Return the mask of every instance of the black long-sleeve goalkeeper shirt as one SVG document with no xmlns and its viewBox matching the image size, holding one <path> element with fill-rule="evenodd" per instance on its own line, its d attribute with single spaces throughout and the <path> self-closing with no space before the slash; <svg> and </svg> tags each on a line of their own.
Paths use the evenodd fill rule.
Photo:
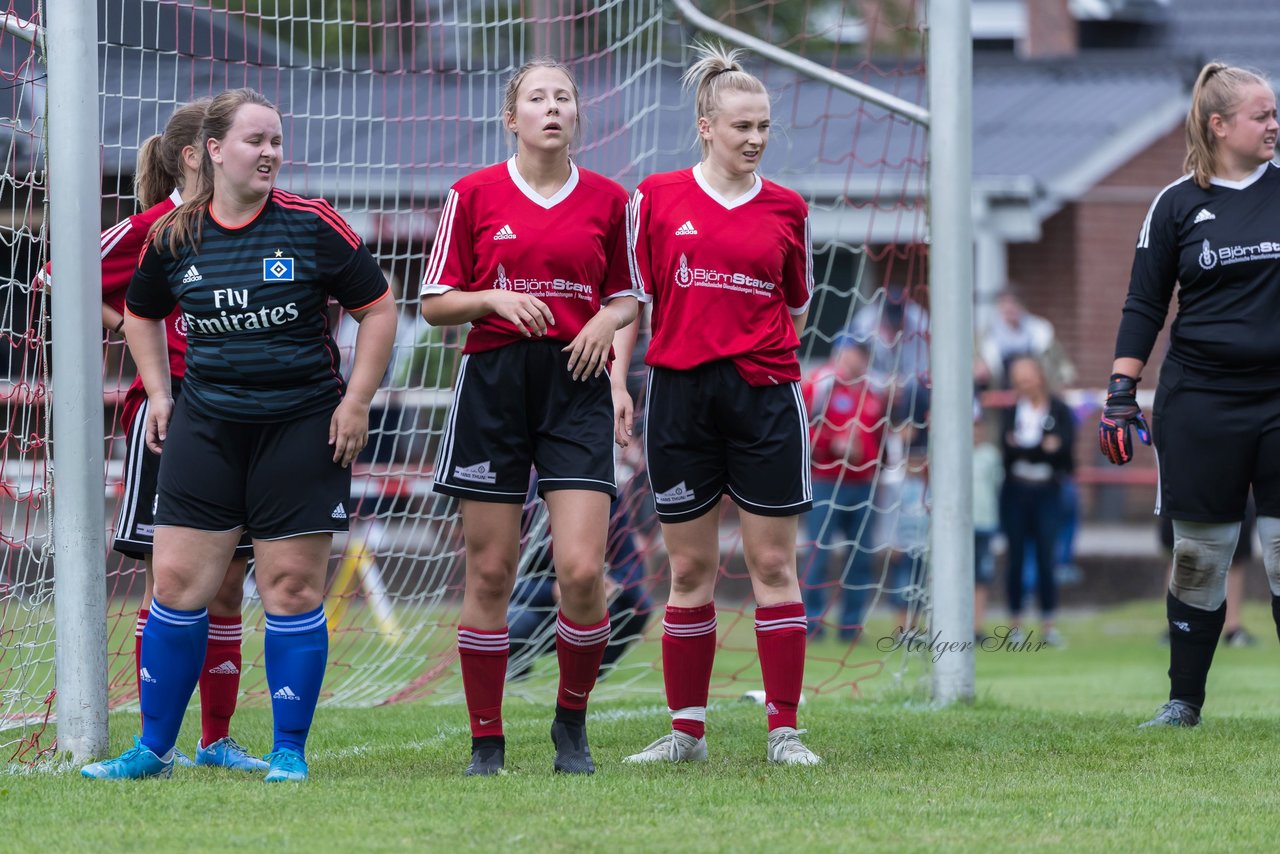
<svg viewBox="0 0 1280 854">
<path fill-rule="evenodd" d="M 1115 352 L 1116 358 L 1132 357 L 1146 362 L 1165 320 L 1176 284 L 1180 286 L 1168 357 L 1189 367 L 1212 373 L 1272 373 L 1280 371 L 1280 168 L 1269 162 L 1241 182 L 1215 180 L 1204 190 L 1187 175 L 1162 190 L 1151 206 L 1139 236 Z"/>
</svg>

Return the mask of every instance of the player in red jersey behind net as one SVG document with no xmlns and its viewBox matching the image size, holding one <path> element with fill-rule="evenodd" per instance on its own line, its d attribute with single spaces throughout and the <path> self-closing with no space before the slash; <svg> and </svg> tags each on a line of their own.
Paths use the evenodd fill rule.
<svg viewBox="0 0 1280 854">
<path fill-rule="evenodd" d="M 671 592 L 664 619 L 663 672 L 673 731 L 626 760 L 632 762 L 706 760 L 705 718 L 716 640 L 715 586 L 719 564 L 719 506 L 726 492 L 739 507 L 744 553 L 757 604 L 755 624 L 769 729 L 766 754 L 773 763 L 813 765 L 821 760 L 800 741 L 795 719 L 805 663 L 806 619 L 797 578 L 795 545 L 799 516 L 812 507 L 808 429 L 796 352 L 812 292 L 812 257 L 807 206 L 799 195 L 755 174 L 769 139 L 770 99 L 762 83 L 739 65 L 736 52 L 701 44 L 698 61 L 685 73 L 685 84 L 695 88 L 697 130 L 704 157 L 694 168 L 649 177 L 640 184 L 632 200 L 632 262 L 637 284 L 653 294 L 652 338 L 645 360 L 650 367 L 644 437 L 650 481 L 671 565 Z M 618 336 L 618 363 L 625 366 L 634 340 Z"/>
<path fill-rule="evenodd" d="M 205 97 L 176 108 L 161 134 L 151 136 L 141 144 L 134 193 L 145 210 L 119 222 L 101 234 L 102 296 L 102 327 L 120 335 L 124 325 L 125 294 L 151 228 L 160 218 L 183 202 L 183 191 L 192 192 L 200 178 L 199 132 L 209 99 Z M 199 681 L 202 734 L 193 764 L 183 753 L 174 752 L 178 764 L 212 765 L 247 771 L 265 770 L 268 764 L 247 752 L 229 734 L 229 724 L 237 704 L 240 682 L 243 584 L 252 548 L 247 535 L 237 548 L 219 592 L 209 606 L 210 633 Z M 135 629 L 135 672 L 140 680 L 142 634 L 148 619 L 154 580 L 152 561 L 155 499 L 160 457 L 146 447 L 147 396 L 139 377 L 128 387 L 120 418 L 126 432 L 124 491 L 114 532 L 114 550 L 145 563 L 145 585 Z M 175 398 L 185 371 L 186 332 L 180 309 L 165 319 L 166 340 Z"/>
<path fill-rule="evenodd" d="M 457 641 L 472 734 L 471 775 L 495 775 L 504 769 L 505 751 L 501 708 L 510 644 L 505 612 L 516 578 L 522 508 L 533 463 L 539 475 L 538 490 L 549 510 L 555 570 L 561 593 L 555 633 L 560 679 L 552 733 L 556 772 L 583 774 L 595 772 L 584 728 L 586 709 L 609 637 L 603 570 L 611 499 L 617 494 L 611 438 L 615 418 L 630 418 L 630 396 L 612 396 L 605 370 L 613 335 L 636 318 L 640 294 L 633 289 L 626 256 L 627 193 L 616 183 L 578 167 L 568 155 L 578 127 L 579 91 L 567 67 L 541 58 L 522 65 L 506 86 L 502 118 L 518 144 L 515 157 L 462 178 L 448 193 L 421 291 L 423 315 L 434 325 L 472 323 L 435 471 L 435 491 L 460 499 L 466 554 L 464 594 Z"/>
</svg>

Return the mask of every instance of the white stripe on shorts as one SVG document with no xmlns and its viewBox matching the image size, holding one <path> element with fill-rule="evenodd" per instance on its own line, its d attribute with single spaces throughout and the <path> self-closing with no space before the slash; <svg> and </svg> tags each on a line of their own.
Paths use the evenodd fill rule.
<svg viewBox="0 0 1280 854">
<path fill-rule="evenodd" d="M 449 472 L 453 459 L 453 450 L 459 407 L 462 397 L 462 391 L 470 358 L 469 353 L 461 358 L 457 382 L 455 386 L 453 400 L 446 424 L 437 458 L 434 479 L 438 482 L 447 482 Z"/>
<path fill-rule="evenodd" d="M 137 511 L 138 491 L 140 487 L 141 471 L 145 454 L 146 421 L 149 410 L 149 402 L 144 400 L 127 431 L 128 447 L 126 455 L 129 465 L 125 472 L 124 493 L 121 502 L 115 532 L 116 539 L 132 541 Z"/>
</svg>

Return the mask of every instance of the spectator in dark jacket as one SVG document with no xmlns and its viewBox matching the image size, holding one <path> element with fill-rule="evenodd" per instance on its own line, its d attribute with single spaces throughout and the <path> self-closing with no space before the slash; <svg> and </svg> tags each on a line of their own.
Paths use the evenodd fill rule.
<svg viewBox="0 0 1280 854">
<path fill-rule="evenodd" d="M 1017 403 L 1002 413 L 1002 447 L 1005 472 L 1001 506 L 1002 526 L 1008 542 L 1007 588 L 1011 627 L 1020 639 L 1024 588 L 1023 567 L 1027 543 L 1034 547 L 1037 566 L 1037 593 L 1045 642 L 1059 646 L 1063 641 L 1053 625 L 1057 596 L 1054 551 L 1059 526 L 1062 480 L 1073 472 L 1072 449 L 1075 425 L 1068 405 L 1050 393 L 1041 362 L 1033 356 L 1021 356 L 1009 362 L 1009 375 Z"/>
</svg>

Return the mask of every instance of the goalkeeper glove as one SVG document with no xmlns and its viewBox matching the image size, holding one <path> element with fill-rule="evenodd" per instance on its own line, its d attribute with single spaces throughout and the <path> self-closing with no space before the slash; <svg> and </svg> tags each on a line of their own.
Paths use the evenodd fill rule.
<svg viewBox="0 0 1280 854">
<path fill-rule="evenodd" d="M 1150 445 L 1150 430 L 1136 400 L 1137 379 L 1119 373 L 1110 376 L 1107 396 L 1099 426 L 1100 449 L 1110 462 L 1116 465 L 1122 465 L 1132 461 L 1134 449 L 1132 431 L 1136 426 L 1138 436 L 1144 444 Z"/>
</svg>

